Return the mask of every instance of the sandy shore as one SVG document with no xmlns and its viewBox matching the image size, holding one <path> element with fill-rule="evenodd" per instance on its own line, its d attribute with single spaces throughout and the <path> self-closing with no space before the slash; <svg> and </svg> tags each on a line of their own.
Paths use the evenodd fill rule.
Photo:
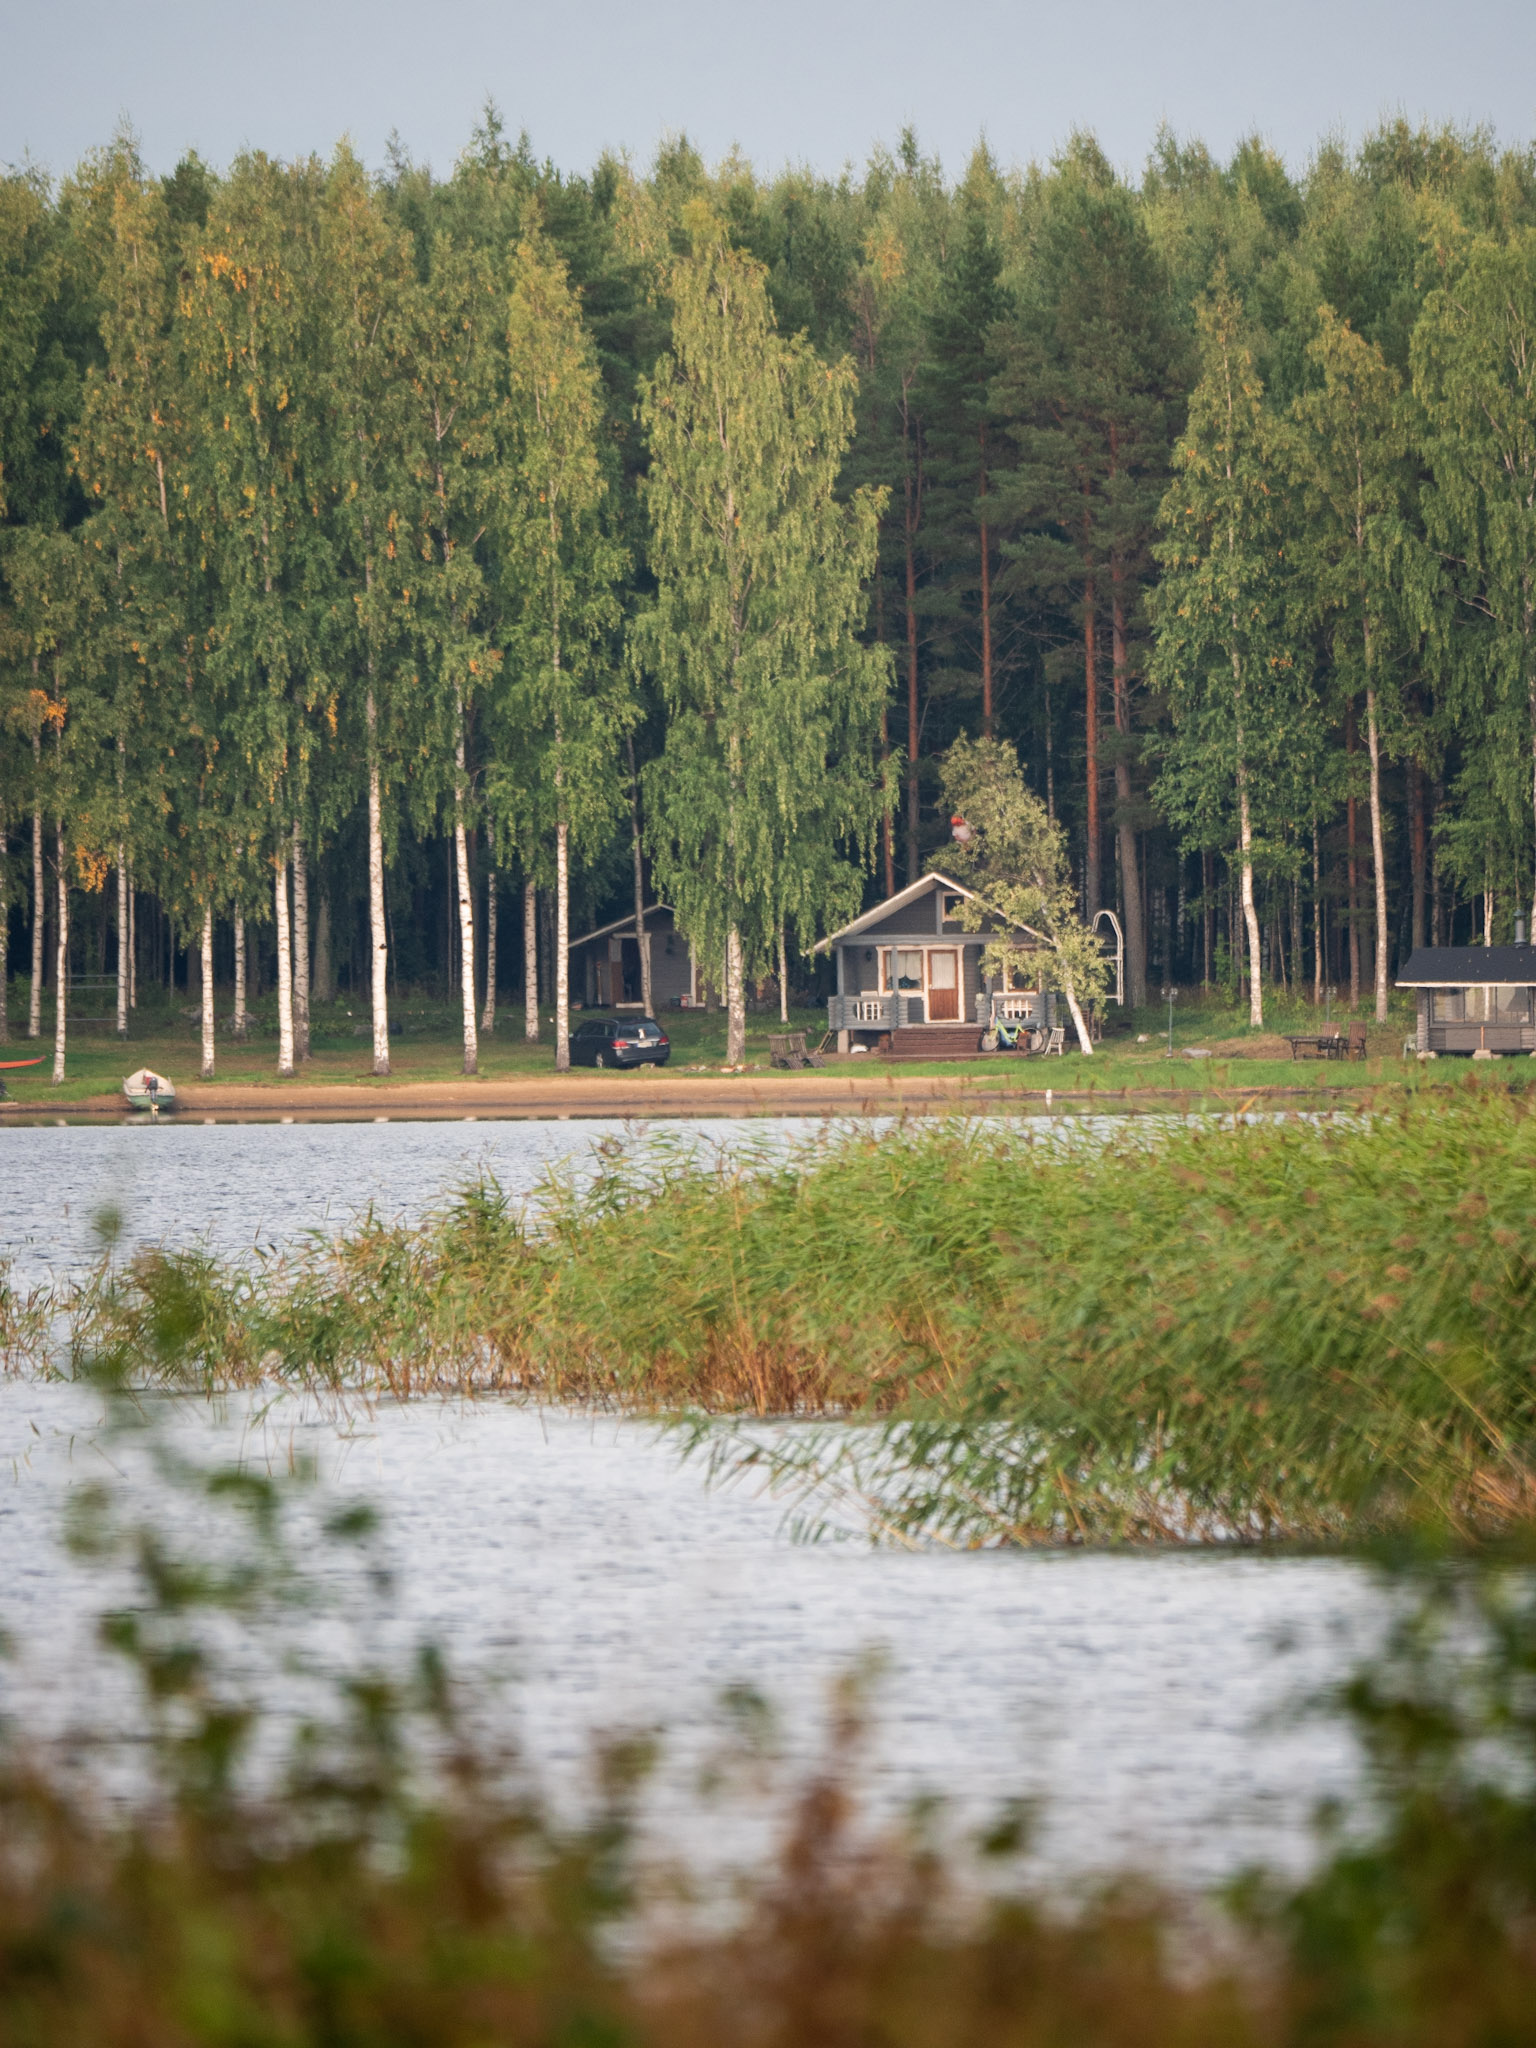
<svg viewBox="0 0 1536 2048">
<path fill-rule="evenodd" d="M 1209 1089 L 1070 1089 L 1041 1081 L 1028 1087 L 990 1075 L 918 1075 L 858 1067 L 795 1073 L 683 1075 L 641 1069 L 629 1074 L 583 1074 L 370 1083 L 183 1084 L 178 1092 L 180 1116 L 225 1121 L 508 1118 L 895 1115 L 960 1108 L 1029 1114 L 1067 1106 L 1195 1108 L 1198 1102 L 1312 1095 L 1312 1089 L 1280 1086 Z M 6 1104 L 6 1122 L 120 1118 L 127 1113 L 120 1094 L 106 1093 L 65 1100 Z"/>
</svg>

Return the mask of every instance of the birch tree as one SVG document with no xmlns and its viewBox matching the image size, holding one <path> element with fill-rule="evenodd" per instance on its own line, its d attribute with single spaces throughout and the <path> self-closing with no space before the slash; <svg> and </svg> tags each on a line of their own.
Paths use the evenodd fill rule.
<svg viewBox="0 0 1536 2048">
<path fill-rule="evenodd" d="M 833 495 L 853 425 L 854 365 L 823 363 L 804 340 L 777 334 L 761 265 L 728 244 L 713 217 L 694 209 L 692 251 L 671 269 L 672 349 L 642 386 L 641 414 L 652 458 L 644 489 L 656 599 L 635 623 L 635 654 L 657 681 L 669 717 L 663 751 L 645 780 L 650 841 L 658 884 L 700 957 L 726 960 L 729 1065 L 745 1057 L 745 973 L 773 959 L 787 894 L 811 871 L 819 874 L 818 915 L 832 918 L 855 901 L 890 794 L 880 758 L 880 717 L 889 675 L 886 651 L 861 644 L 882 497 L 861 489 L 846 506 Z"/>
<path fill-rule="evenodd" d="M 409 597 L 413 634 L 430 689 L 433 742 L 417 780 L 419 798 L 435 798 L 446 814 L 453 841 L 461 974 L 463 1071 L 473 1076 L 478 1066 L 474 897 L 468 839 L 475 799 L 468 753 L 471 711 L 501 657 L 485 631 L 486 582 L 477 551 L 490 521 L 496 447 L 499 295 L 490 258 L 437 231 L 427 240 L 419 260 L 425 273 L 405 297 L 397 350 L 410 390 L 408 458 L 413 494 L 414 573 Z"/>
<path fill-rule="evenodd" d="M 390 1073 L 385 872 L 393 822 L 392 796 L 414 736 L 403 681 L 409 667 L 403 626 L 416 564 L 405 537 L 405 446 L 408 394 L 397 368 L 398 325 L 411 279 L 410 243 L 370 190 L 364 169 L 349 150 L 339 151 L 327 177 L 323 222 L 328 318 L 329 475 L 335 592 L 333 663 L 341 674 L 338 692 L 350 711 L 349 729 L 361 759 L 366 811 L 372 1072 L 381 1077 Z"/>
<path fill-rule="evenodd" d="M 967 929 L 991 934 L 981 957 L 984 971 L 1004 973 L 1026 959 L 1034 972 L 1040 955 L 1024 951 L 1010 928 L 1032 931 L 1048 953 L 1047 975 L 1065 995 L 1082 1053 L 1094 1053 L 1086 1007 L 1105 998 L 1109 967 L 1099 940 L 1080 914 L 1063 829 L 1027 787 L 1015 748 L 1005 742 L 957 739 L 942 760 L 944 802 L 969 826 L 969 838 L 944 849 L 944 871 L 976 891 L 981 900 L 962 903 L 957 916 Z"/>
<path fill-rule="evenodd" d="M 239 763 L 236 838 L 255 852 L 270 878 L 278 951 L 278 1072 L 287 1077 L 294 1069 L 293 959 L 288 879 L 294 821 L 306 812 L 311 757 L 335 714 L 321 646 L 331 586 L 329 553 L 318 513 L 324 474 L 325 398 L 312 373 L 323 357 L 323 248 L 317 230 L 322 173 L 313 161 L 285 168 L 256 155 L 239 160 L 218 196 L 181 289 L 181 341 L 190 429 L 196 438 L 197 479 L 189 488 L 201 521 L 199 540 L 215 583 L 205 669 L 231 765 Z"/>
<path fill-rule="evenodd" d="M 1407 434 L 1400 403 L 1400 380 L 1381 356 L 1326 305 L 1319 309 L 1319 333 L 1307 351 L 1323 382 L 1296 402 L 1307 513 L 1298 563 L 1330 634 L 1335 671 L 1350 695 L 1364 695 L 1374 880 L 1375 946 L 1374 1006 L 1377 1023 L 1387 1020 L 1389 943 L 1384 811 L 1382 791 L 1383 713 L 1395 711 L 1394 660 L 1402 617 L 1402 575 L 1413 556 L 1402 515 Z"/>
<path fill-rule="evenodd" d="M 631 710 L 623 671 L 614 654 L 620 611 L 615 591 L 627 560 L 607 525 L 608 484 L 602 466 L 603 395 L 595 351 L 562 264 L 541 237 L 530 234 L 518 247 L 507 319 L 509 409 L 495 524 L 502 555 L 507 627 L 500 730 L 511 743 L 486 784 L 489 803 L 512 832 L 537 833 L 540 812 L 548 816 L 554 842 L 556 1069 L 569 1068 L 569 941 L 570 865 L 573 852 L 595 847 L 610 834 L 624 803 L 618 752 Z"/>
<path fill-rule="evenodd" d="M 1462 627 L 1446 650 L 1460 716 L 1473 750 L 1488 756 L 1483 780 L 1502 804 L 1511 834 L 1525 839 L 1531 918 L 1536 929 L 1536 228 L 1520 227 L 1503 240 L 1483 235 L 1472 242 L 1461 260 L 1447 256 L 1444 280 L 1427 298 L 1412 340 L 1413 384 L 1427 421 L 1424 449 L 1432 480 L 1423 497 L 1426 536 L 1446 565 Z"/>
<path fill-rule="evenodd" d="M 1263 1024 L 1262 958 L 1254 884 L 1259 832 L 1272 817 L 1279 761 L 1296 736 L 1294 665 L 1285 607 L 1278 429 L 1266 411 L 1239 300 L 1223 284 L 1202 303 L 1198 316 L 1201 374 L 1192 397 L 1185 434 L 1175 452 L 1176 475 L 1161 507 L 1163 581 L 1154 598 L 1159 633 L 1152 673 L 1169 695 L 1174 727 L 1157 795 L 1176 821 L 1208 844 L 1234 840 L 1247 949 L 1249 1022 L 1256 1029 Z"/>
</svg>

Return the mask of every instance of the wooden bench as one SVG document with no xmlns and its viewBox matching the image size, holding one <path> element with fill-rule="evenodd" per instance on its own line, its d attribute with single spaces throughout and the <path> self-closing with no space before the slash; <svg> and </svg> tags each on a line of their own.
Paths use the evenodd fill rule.
<svg viewBox="0 0 1536 2048">
<path fill-rule="evenodd" d="M 791 1033 L 775 1033 L 769 1035 L 770 1065 L 775 1068 L 790 1070 L 824 1067 L 826 1063 L 820 1052 L 808 1051 L 806 1044 L 806 1034 L 802 1031 Z"/>
</svg>

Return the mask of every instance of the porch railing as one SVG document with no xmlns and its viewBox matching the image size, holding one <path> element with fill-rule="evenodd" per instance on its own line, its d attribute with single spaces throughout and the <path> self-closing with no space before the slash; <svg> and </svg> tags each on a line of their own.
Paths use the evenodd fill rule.
<svg viewBox="0 0 1536 2048">
<path fill-rule="evenodd" d="M 828 1029 L 835 1031 L 850 1029 L 889 1031 L 925 1021 L 922 995 L 862 993 L 842 996 L 833 995 L 828 1000 Z"/>
<path fill-rule="evenodd" d="M 983 990 L 975 998 L 975 1021 L 984 1028 L 995 1026 L 1000 1019 L 1049 1026 L 1055 1023 L 1055 998 L 1051 992 L 1023 991 L 989 994 Z"/>
</svg>

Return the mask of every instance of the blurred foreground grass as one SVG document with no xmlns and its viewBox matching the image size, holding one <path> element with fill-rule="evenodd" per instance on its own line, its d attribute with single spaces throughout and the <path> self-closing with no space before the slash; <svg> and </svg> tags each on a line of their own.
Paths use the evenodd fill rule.
<svg viewBox="0 0 1536 2048">
<path fill-rule="evenodd" d="M 101 1631 L 140 1681 L 135 1745 L 136 1793 L 92 1797 L 69 1760 L 12 1725 L 0 1750 L 0 2039 L 9 2048 L 1433 2048 L 1515 2048 L 1536 2026 L 1536 1580 L 1530 1554 L 1406 1552 L 1382 1565 L 1382 1598 L 1400 1617 L 1386 1651 L 1330 1704 L 1350 1721 L 1371 1766 L 1360 1811 L 1320 1817 L 1319 1860 L 1302 1882 L 1254 1872 L 1219 1898 L 1196 1902 L 1145 1872 L 1088 1893 L 1009 1877 L 1026 1821 L 1005 1807 L 963 1868 L 935 1852 L 920 1825 L 874 1829 L 860 1810 L 860 1692 L 842 1689 L 821 1762 L 783 1804 L 776 1850 L 727 1899 L 703 1895 L 638 1857 L 634 1819 L 652 1745 L 619 1734 L 595 1760 L 585 1815 L 563 1821 L 425 1647 L 410 1669 L 334 1668 L 327 1699 L 275 1754 L 252 1692 L 252 1645 L 289 1668 L 282 1617 L 337 1546 L 368 1543 L 369 1518 L 351 1509 L 297 1557 L 283 1539 L 291 1482 L 189 1468 L 183 1454 L 167 1475 L 201 1492 L 196 1554 L 179 1554 L 155 1523 L 116 1524 L 110 1493 L 92 1487 L 76 1505 L 76 1547 L 130 1566 L 130 1584 Z M 218 1661 L 219 1623 L 233 1616 L 246 1629 L 238 1678 Z M 125 1391 L 122 1355 L 90 1362 L 109 1390 Z M 160 1325 L 162 1369 L 178 1342 L 170 1311 Z M 233 1516 L 242 1540 L 218 1540 Z"/>
</svg>

